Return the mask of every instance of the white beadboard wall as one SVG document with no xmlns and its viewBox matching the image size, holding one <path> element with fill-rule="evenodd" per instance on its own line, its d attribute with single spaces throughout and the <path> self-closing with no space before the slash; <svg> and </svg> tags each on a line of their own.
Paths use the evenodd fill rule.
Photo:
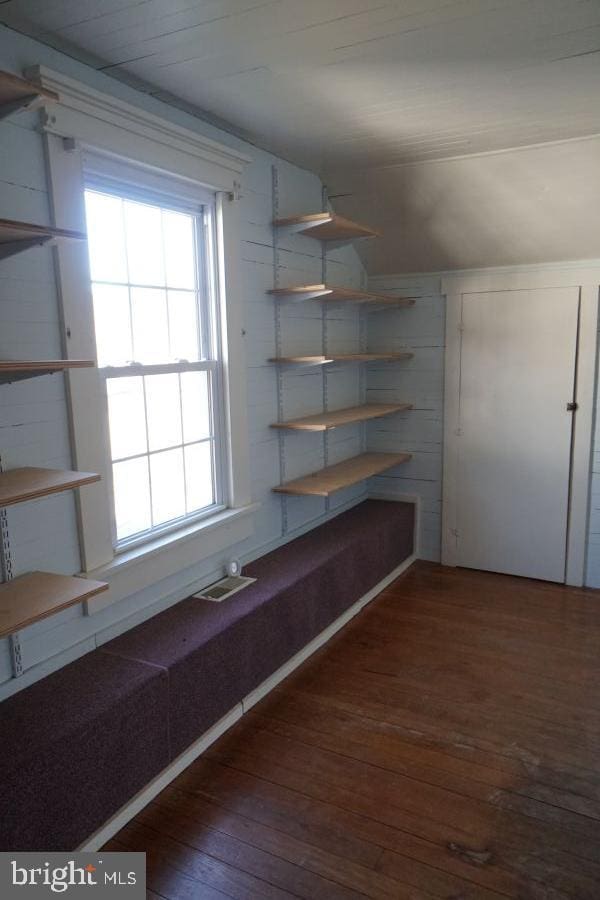
<svg viewBox="0 0 600 900">
<path fill-rule="evenodd" d="M 20 634 L 26 673 L 18 679 L 12 679 L 7 640 L 0 641 L 0 700 L 182 598 L 195 588 L 221 576 L 224 561 L 232 555 L 252 559 L 365 497 L 365 484 L 343 491 L 332 498 L 329 511 L 321 498 L 288 498 L 288 535 L 282 535 L 281 498 L 269 490 L 279 482 L 278 434 L 268 425 L 277 419 L 276 371 L 266 360 L 275 354 L 274 300 L 265 291 L 273 286 L 272 207 L 272 165 L 278 166 L 280 215 L 321 210 L 322 185 L 316 176 L 110 78 L 28 38 L 0 28 L 0 68 L 19 74 L 25 67 L 40 63 L 245 152 L 253 158 L 242 180 L 243 270 L 253 500 L 260 502 L 251 539 L 89 617 L 78 606 L 29 627 Z M 0 262 L 0 355 L 6 358 L 61 357 L 59 314 L 51 249 L 37 248 Z M 63 376 L 53 375 L 0 387 L 0 453 L 6 469 L 21 465 L 71 467 L 71 460 Z M 8 514 L 13 567 L 16 575 L 35 569 L 66 573 L 79 572 L 80 564 L 73 494 L 68 493 L 10 508 Z M 48 224 L 49 212 L 42 142 L 35 113 L 22 113 L 0 122 L 0 216 Z M 315 302 L 282 307 L 282 353 L 321 352 L 323 308 Z M 280 284 L 321 281 L 321 244 L 300 234 L 280 240 Z M 284 374 L 284 406 L 285 418 L 321 410 L 322 372 L 320 368 Z M 321 434 L 285 436 L 287 479 L 324 465 Z M 364 383 L 358 366 L 339 366 L 328 374 L 330 407 L 352 405 L 364 398 Z M 329 348 L 359 351 L 361 330 L 358 308 L 328 312 Z M 357 288 L 365 282 L 365 272 L 352 246 L 329 252 L 328 274 L 332 282 Z M 330 463 L 361 451 L 361 425 L 335 430 L 330 438 Z"/>
<path fill-rule="evenodd" d="M 413 358 L 399 365 L 372 364 L 367 383 L 368 400 L 374 402 L 393 402 L 397 400 L 408 400 L 414 404 L 414 409 L 406 413 L 369 423 L 369 448 L 382 451 L 405 450 L 413 454 L 411 461 L 371 480 L 373 491 L 393 496 L 417 496 L 420 501 L 419 557 L 439 562 L 441 537 L 441 480 L 442 476 L 445 307 L 439 275 L 423 276 L 398 276 L 371 277 L 368 284 L 376 292 L 419 296 L 413 307 L 402 309 L 390 309 L 369 317 L 368 337 L 370 349 L 374 351 L 390 348 L 394 350 L 408 349 L 414 352 Z"/>
</svg>

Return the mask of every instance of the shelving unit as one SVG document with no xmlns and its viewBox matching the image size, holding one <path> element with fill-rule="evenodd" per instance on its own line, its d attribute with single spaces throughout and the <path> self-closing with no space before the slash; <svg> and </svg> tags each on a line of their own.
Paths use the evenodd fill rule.
<svg viewBox="0 0 600 900">
<path fill-rule="evenodd" d="M 399 297 L 319 283 L 289 286 L 271 289 L 268 293 L 282 299 L 286 298 L 298 301 L 319 300 L 326 303 L 354 303 L 385 308 L 392 306 L 401 307 L 413 306 L 417 297 Z"/>
<path fill-rule="evenodd" d="M 21 110 L 34 108 L 45 103 L 58 101 L 59 95 L 53 91 L 43 88 L 37 84 L 4 71 L 0 71 L 0 119 L 6 118 L 13 113 Z"/>
<path fill-rule="evenodd" d="M 277 493 L 299 496 L 315 496 L 328 497 L 332 494 L 344 488 L 349 487 L 397 465 L 407 462 L 412 458 L 410 453 L 365 453 L 360 455 L 275 487 L 272 489 Z"/>
<path fill-rule="evenodd" d="M 108 583 L 72 576 L 67 576 L 35 571 L 27 574 L 0 585 L 0 639 L 15 633 L 21 629 L 89 598 L 108 589 Z"/>
<path fill-rule="evenodd" d="M 379 233 L 372 229 L 357 223 L 331 212 L 321 212 L 313 214 L 301 215 L 283 218 L 275 218 L 273 224 L 277 228 L 287 227 L 299 233 L 305 233 L 312 237 L 324 241 L 331 241 L 335 242 L 378 237 Z"/>
<path fill-rule="evenodd" d="M 322 432 L 346 425 L 362 422 L 377 418 L 412 409 L 412 404 L 407 403 L 399 404 L 369 404 L 321 413 L 297 419 L 272 423 L 271 428 L 316 432 Z"/>
<path fill-rule="evenodd" d="M 84 241 L 88 238 L 85 233 L 81 232 L 4 219 L 0 219 L 0 259 L 14 255 L 35 246 L 39 246 L 56 239 L 80 241 Z"/>
<path fill-rule="evenodd" d="M 92 360 L 72 360 L 0 360 L 0 384 L 8 384 L 13 382 L 32 378 L 76 368 L 94 367 L 96 363 Z"/>
<path fill-rule="evenodd" d="M 304 356 L 274 357 L 269 359 L 269 362 L 281 365 L 289 365 L 312 366 L 326 365 L 336 363 L 344 363 L 348 362 L 365 363 L 377 361 L 387 362 L 400 361 L 412 358 L 415 354 L 411 352 L 391 352 L 389 353 L 363 353 L 333 354 L 314 356 L 308 355 Z"/>
<path fill-rule="evenodd" d="M 38 499 L 52 494 L 74 489 L 101 480 L 99 475 L 92 473 L 31 467 L 23 467 L 5 471 L 0 473 L 0 508 L 31 500 Z"/>
<path fill-rule="evenodd" d="M 3 471 L 0 459 L 0 571 L 2 579 L 0 586 L 0 637 L 8 637 L 13 676 L 20 677 L 27 666 L 23 656 L 19 630 L 70 606 L 81 602 L 107 588 L 105 583 L 72 576 L 40 572 L 33 572 L 14 577 L 7 507 L 98 482 L 101 476 L 93 473 L 31 467 L 23 467 Z M 84 241 L 88 238 L 83 232 L 0 218 L 0 260 L 54 241 Z M 15 112 L 58 101 L 59 95 L 36 84 L 0 70 L 0 120 Z M 94 360 L 75 359 L 0 360 L 0 384 L 7 384 L 52 373 L 95 366 Z"/>
<path fill-rule="evenodd" d="M 330 212 L 327 195 L 323 190 L 323 212 L 283 217 L 279 215 L 279 181 L 277 167 L 273 166 L 273 265 L 274 283 L 269 292 L 276 300 L 297 302 L 320 301 L 322 305 L 322 344 L 320 353 L 285 355 L 282 351 L 282 303 L 274 303 L 275 323 L 275 355 L 268 360 L 276 366 L 278 420 L 270 426 L 278 431 L 280 484 L 272 490 L 282 495 L 282 531 L 287 532 L 287 496 L 319 496 L 325 498 L 325 511 L 329 510 L 329 498 L 334 492 L 358 483 L 391 467 L 410 461 L 410 453 L 369 453 L 366 447 L 367 433 L 363 423 L 360 438 L 361 454 L 334 465 L 329 465 L 329 431 L 342 426 L 356 424 L 414 408 L 411 403 L 367 404 L 329 411 L 328 369 L 335 363 L 355 363 L 360 365 L 358 385 L 359 397 L 364 401 L 366 388 L 364 363 L 410 360 L 414 355 L 411 350 L 368 353 L 366 335 L 366 318 L 362 313 L 392 308 L 406 308 L 412 306 L 418 298 L 414 296 L 395 296 L 354 288 L 347 288 L 330 284 L 327 277 L 327 243 L 342 243 L 379 236 L 375 230 Z M 281 263 L 279 246 L 280 236 L 283 232 L 304 234 L 321 241 L 321 282 L 282 286 L 280 282 Z M 291 420 L 285 420 L 283 397 L 285 368 L 321 367 L 323 412 Z M 287 430 L 323 433 L 323 469 L 290 481 L 286 480 L 286 457 L 284 436 Z M 341 306 L 355 305 L 360 307 L 358 352 L 334 353 L 329 352 L 329 329 L 328 308 L 332 303 Z"/>
</svg>

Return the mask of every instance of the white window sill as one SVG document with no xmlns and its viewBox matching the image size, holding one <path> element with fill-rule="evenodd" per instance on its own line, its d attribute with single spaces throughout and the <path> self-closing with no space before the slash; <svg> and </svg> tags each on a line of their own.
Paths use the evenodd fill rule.
<svg viewBox="0 0 600 900">
<path fill-rule="evenodd" d="M 86 610 L 88 614 L 93 614 L 166 578 L 191 566 L 197 565 L 205 559 L 230 547 L 250 536 L 253 530 L 252 514 L 259 508 L 260 504 L 254 503 L 243 507 L 224 510 L 210 517 L 159 537 L 154 540 L 121 553 L 108 563 L 86 573 L 87 577 L 109 583 L 109 589 L 88 600 Z"/>
</svg>

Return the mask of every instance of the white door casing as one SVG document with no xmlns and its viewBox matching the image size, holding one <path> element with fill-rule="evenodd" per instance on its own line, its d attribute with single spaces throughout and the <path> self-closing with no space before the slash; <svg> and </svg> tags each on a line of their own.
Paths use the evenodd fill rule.
<svg viewBox="0 0 600 900">
<path fill-rule="evenodd" d="M 573 264 L 562 267 L 524 267 L 448 275 L 442 281 L 447 300 L 443 500 L 442 521 L 442 562 L 447 565 L 470 565 L 580 585 L 584 583 L 594 409 L 600 265 Z M 482 347 L 465 337 L 464 371 L 461 362 L 461 321 L 465 314 L 464 329 L 480 328 L 495 305 L 490 292 L 501 292 L 506 308 L 497 305 L 506 343 L 510 337 L 514 351 L 493 349 L 491 323 L 479 336 Z M 475 382 L 487 356 L 488 380 L 501 381 L 494 386 L 497 418 L 511 423 L 510 432 L 500 444 L 501 424 L 482 409 L 477 394 L 486 395 Z M 460 457 L 464 439 L 474 440 L 469 430 L 479 434 L 470 474 L 467 451 Z M 494 546 L 494 526 L 498 535 L 510 525 L 511 532 L 501 548 Z M 571 445 L 571 415 L 566 412 L 566 401 L 577 400 Z M 545 380 L 525 377 L 537 368 L 546 368 Z M 574 330 L 578 329 L 578 352 L 574 360 Z M 551 351 L 557 359 L 553 369 L 546 355 Z M 530 405 L 547 407 L 542 416 Z M 574 386 L 563 398 L 562 393 L 574 381 Z M 556 404 L 556 419 L 548 404 Z M 571 461 L 570 494 L 568 464 L 569 456 Z M 537 455 L 530 449 L 524 453 L 535 441 Z M 476 404 L 467 409 L 470 400 Z"/>
</svg>

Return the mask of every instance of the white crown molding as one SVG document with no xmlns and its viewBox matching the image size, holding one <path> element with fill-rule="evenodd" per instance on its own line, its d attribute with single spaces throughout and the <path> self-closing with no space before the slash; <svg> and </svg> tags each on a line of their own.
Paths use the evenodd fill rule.
<svg viewBox="0 0 600 900">
<path fill-rule="evenodd" d="M 234 149 L 96 89 L 42 66 L 36 66 L 26 70 L 27 77 L 58 93 L 60 98 L 59 102 L 48 106 L 43 115 L 43 127 L 45 131 L 78 141 L 85 145 L 127 158 L 192 180 L 222 190 L 232 190 L 238 177 L 251 158 Z"/>
<path fill-rule="evenodd" d="M 379 285 L 385 282 L 407 281 L 430 278 L 458 278 L 472 275 L 513 274 L 559 270 L 588 270 L 600 267 L 600 258 L 586 258 L 588 259 L 529 263 L 490 267 L 478 267 L 462 269 L 437 270 L 416 272 L 380 274 L 368 275 L 369 284 Z"/>
</svg>

